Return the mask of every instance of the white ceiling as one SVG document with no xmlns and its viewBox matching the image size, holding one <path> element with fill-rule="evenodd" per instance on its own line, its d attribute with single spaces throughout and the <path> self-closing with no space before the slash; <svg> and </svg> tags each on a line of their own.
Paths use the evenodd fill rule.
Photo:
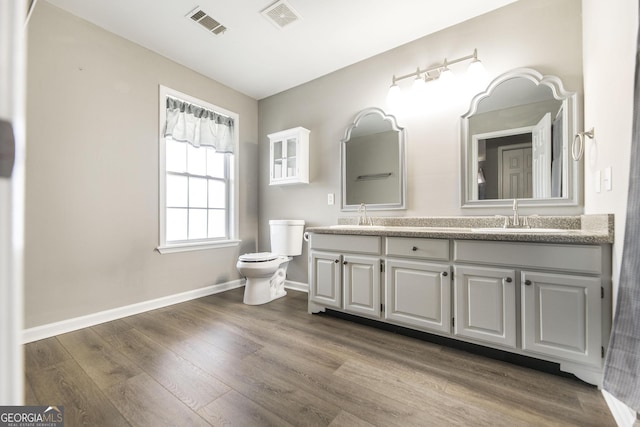
<svg viewBox="0 0 640 427">
<path fill-rule="evenodd" d="M 287 0 L 288 4 L 300 15 L 301 19 L 281 29 L 265 18 L 260 12 L 272 4 L 275 0 L 46 0 L 51 3 L 101 27 L 173 60 L 255 99 L 261 99 L 291 88 L 442 29 L 516 1 L 511 0 Z M 215 36 L 185 16 L 197 6 L 229 29 L 224 34 Z"/>
</svg>

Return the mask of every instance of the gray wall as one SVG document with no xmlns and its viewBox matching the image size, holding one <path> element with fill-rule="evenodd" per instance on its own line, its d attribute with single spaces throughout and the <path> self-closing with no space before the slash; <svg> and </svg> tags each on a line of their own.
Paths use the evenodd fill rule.
<svg viewBox="0 0 640 427">
<path fill-rule="evenodd" d="M 269 248 L 268 220 L 279 218 L 305 219 L 308 226 L 333 224 L 341 215 L 339 204 L 327 206 L 327 193 L 335 193 L 338 201 L 340 190 L 340 157 L 339 144 L 345 130 L 360 110 L 370 107 L 380 107 L 397 116 L 398 125 L 407 129 L 408 186 L 406 211 L 384 211 L 380 215 L 424 216 L 441 215 L 482 214 L 487 213 L 460 209 L 460 170 L 459 117 L 467 111 L 472 91 L 449 91 L 437 93 L 436 86 L 430 85 L 429 97 L 418 106 L 404 111 L 390 111 L 386 105 L 386 95 L 392 76 L 413 72 L 416 66 L 424 67 L 439 63 L 446 57 L 450 59 L 468 55 L 476 48 L 491 78 L 511 69 L 521 67 L 531 67 L 545 74 L 557 75 L 562 79 L 566 89 L 582 93 L 582 29 L 580 0 L 521 0 L 513 4 L 402 46 L 259 102 L 259 144 L 260 160 L 259 223 L 261 251 Z M 284 187 L 268 187 L 268 133 L 301 125 L 310 129 L 310 184 Z M 289 279 L 307 283 L 306 244 L 303 256 L 297 258 L 290 267 Z M 562 213 L 581 213 L 581 207 L 558 211 Z M 463 74 L 467 64 L 451 68 Z M 400 85 L 412 84 L 409 78 Z M 493 209 L 490 214 L 502 212 Z"/>
<path fill-rule="evenodd" d="M 585 152 L 585 213 L 615 213 L 615 241 L 613 249 L 613 276 L 614 304 L 617 293 L 626 217 L 633 111 L 634 77 L 638 26 L 638 2 L 633 0 L 620 0 L 614 5 L 596 0 L 583 0 L 584 74 L 585 97 L 584 102 L 584 129 L 594 128 L 596 137 L 588 141 Z M 612 170 L 612 191 L 595 192 L 596 173 L 610 166 Z M 611 74 L 611 64 L 616 72 Z"/>
<path fill-rule="evenodd" d="M 238 279 L 235 264 L 239 253 L 256 251 L 257 223 L 257 101 L 73 16 L 41 0 L 29 24 L 26 233 L 25 262 L 25 328 L 32 327 Z M 240 114 L 240 179 L 239 184 L 240 236 L 244 243 L 239 247 L 162 255 L 154 251 L 158 241 L 158 84 L 167 86 Z"/>
</svg>

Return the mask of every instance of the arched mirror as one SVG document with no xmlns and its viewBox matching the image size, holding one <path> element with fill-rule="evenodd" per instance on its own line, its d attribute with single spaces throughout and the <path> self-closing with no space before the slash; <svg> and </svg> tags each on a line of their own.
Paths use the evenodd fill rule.
<svg viewBox="0 0 640 427">
<path fill-rule="evenodd" d="M 507 72 L 491 82 L 486 91 L 475 96 L 468 112 L 462 118 L 462 207 L 478 207 L 509 206 L 515 198 L 523 205 L 540 206 L 572 206 L 578 204 L 581 181 L 579 177 L 579 163 L 572 160 L 570 145 L 579 126 L 576 94 L 565 90 L 560 79 L 554 76 L 544 76 L 535 70 L 522 68 Z"/>
<path fill-rule="evenodd" d="M 405 209 L 406 187 L 405 154 L 405 131 L 397 125 L 395 117 L 387 114 L 379 108 L 369 108 L 358 113 L 353 122 L 346 130 L 344 138 L 341 142 L 341 166 L 342 210 L 346 211 L 357 210 L 362 202 L 371 210 Z"/>
</svg>

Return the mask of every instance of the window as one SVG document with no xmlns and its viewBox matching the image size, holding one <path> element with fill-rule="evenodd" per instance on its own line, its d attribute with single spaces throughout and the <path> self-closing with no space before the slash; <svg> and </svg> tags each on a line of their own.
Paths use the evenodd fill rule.
<svg viewBox="0 0 640 427">
<path fill-rule="evenodd" d="M 216 136 L 216 120 L 229 126 L 230 135 L 223 136 L 231 138 L 225 149 L 237 147 L 237 137 L 238 115 L 203 101 L 161 86 L 160 98 L 159 168 L 160 174 L 159 197 L 160 239 L 159 252 L 163 253 L 237 245 L 235 227 L 236 221 L 235 192 L 235 154 L 231 152 L 220 152 L 214 147 Z M 213 133 L 207 138 L 199 138 L 200 130 L 183 129 L 215 116 L 211 123 Z M 196 113 L 187 117 L 172 117 L 172 113 L 183 114 L 190 108 L 208 114 L 207 116 Z M 170 124 L 181 128 L 172 134 L 167 128 L 168 114 Z M 175 102 L 179 107 L 171 112 L 169 104 Z"/>
</svg>

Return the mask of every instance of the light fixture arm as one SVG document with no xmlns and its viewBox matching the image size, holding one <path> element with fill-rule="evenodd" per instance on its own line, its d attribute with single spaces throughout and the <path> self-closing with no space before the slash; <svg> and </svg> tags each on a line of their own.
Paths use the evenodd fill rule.
<svg viewBox="0 0 640 427">
<path fill-rule="evenodd" d="M 434 80 L 439 77 L 442 70 L 453 64 L 456 64 L 464 61 L 471 60 L 478 61 L 477 52 L 475 48 L 473 53 L 456 59 L 450 60 L 444 59 L 443 63 L 430 67 L 423 69 L 417 68 L 415 72 L 399 76 L 393 76 L 393 86 L 399 81 L 412 77 L 418 77 L 422 74 L 426 75 L 425 76 L 425 80 Z M 436 72 L 438 73 L 434 76 L 430 74 Z"/>
</svg>

